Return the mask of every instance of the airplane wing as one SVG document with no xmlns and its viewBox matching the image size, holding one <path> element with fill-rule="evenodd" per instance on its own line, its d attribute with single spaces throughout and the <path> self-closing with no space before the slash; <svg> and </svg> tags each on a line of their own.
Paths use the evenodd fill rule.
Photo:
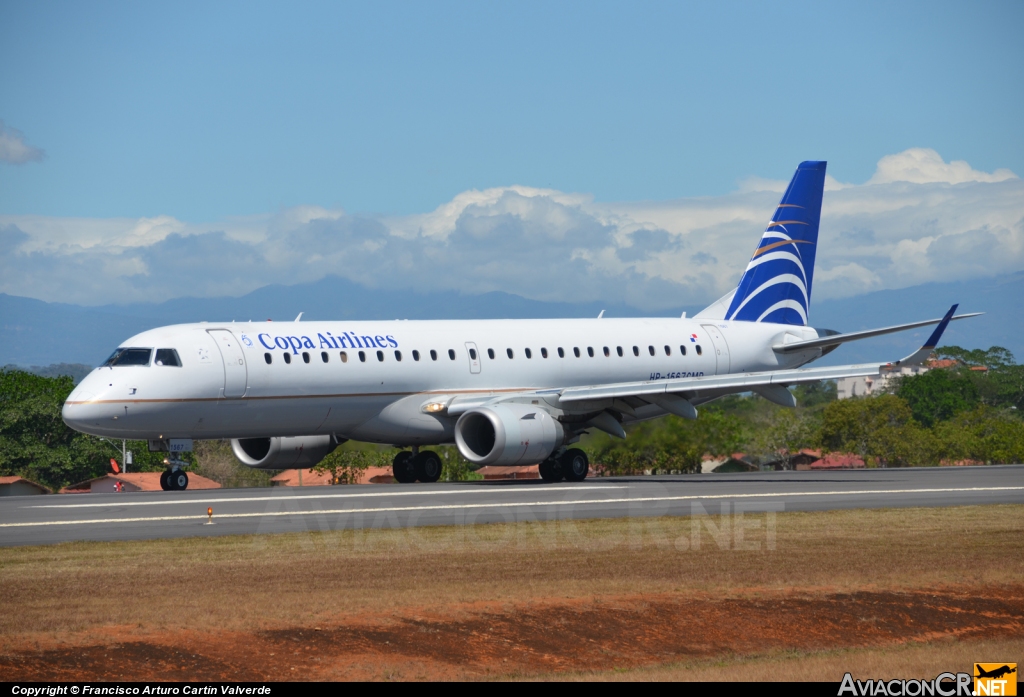
<svg viewBox="0 0 1024 697">
<path fill-rule="evenodd" d="M 521 391 L 499 395 L 476 395 L 455 397 L 442 408 L 447 414 L 455 416 L 475 407 L 500 402 L 529 400 L 536 403 L 542 399 L 549 404 L 570 412 L 585 413 L 603 410 L 613 404 L 630 410 L 638 404 L 653 404 L 668 412 L 692 419 L 698 418 L 693 401 L 705 402 L 725 395 L 753 391 L 774 402 L 786 406 L 796 406 L 796 401 L 788 387 L 796 384 L 853 377 L 870 377 L 905 366 L 921 364 L 930 355 L 951 320 L 972 315 L 953 316 L 958 305 L 953 305 L 942 319 L 874 330 L 872 335 L 938 323 L 928 340 L 917 351 L 898 361 L 883 364 L 873 363 L 826 367 L 801 368 L 717 375 Z M 616 424 L 595 424 L 598 427 L 618 435 L 622 428 Z M 786 345 L 807 346 L 814 341 Z"/>
<path fill-rule="evenodd" d="M 795 399 L 787 388 L 796 384 L 853 377 L 870 377 L 905 366 L 922 364 L 935 348 L 957 309 L 955 303 L 942 318 L 934 321 L 939 324 L 922 347 L 908 356 L 896 362 L 883 364 L 874 363 L 827 367 L 789 369 L 710 376 L 691 377 L 596 386 L 564 388 L 558 392 L 558 402 L 568 404 L 598 400 L 637 397 L 658 405 L 668 411 L 691 418 L 697 418 L 692 405 L 682 404 L 682 400 L 691 401 L 697 399 L 704 401 L 732 393 L 753 391 L 774 402 L 787 406 L 796 406 Z M 900 326 L 906 328 L 928 325 L 933 321 Z M 897 329 L 873 330 L 877 333 L 886 333 Z M 806 345 L 814 341 L 788 345 Z"/>
</svg>

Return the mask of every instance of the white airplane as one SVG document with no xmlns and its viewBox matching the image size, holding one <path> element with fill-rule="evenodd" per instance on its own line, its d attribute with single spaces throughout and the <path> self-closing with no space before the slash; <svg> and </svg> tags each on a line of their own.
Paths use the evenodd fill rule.
<svg viewBox="0 0 1024 697">
<path fill-rule="evenodd" d="M 149 440 L 151 448 L 171 451 L 170 464 L 161 481 L 166 489 L 186 489 L 189 477 L 173 453 L 190 448 L 193 439 L 231 439 L 236 458 L 252 468 L 310 468 L 346 439 L 395 445 L 394 476 L 400 482 L 437 482 L 443 468 L 438 454 L 420 447 L 454 442 L 465 459 L 480 465 L 538 464 L 544 481 L 582 481 L 590 471 L 586 453 L 572 446 L 588 428 L 625 438 L 624 424 L 673 414 L 696 420 L 698 405 L 731 393 L 754 392 L 781 405 L 796 406 L 791 384 L 869 375 L 926 360 L 950 320 L 974 315 L 953 316 L 956 304 L 942 318 L 847 334 L 807 327 L 826 162 L 804 162 L 799 166 L 765 230 L 736 289 L 692 318 L 446 321 L 239 323 L 196 323 L 157 328 L 132 336 L 75 388 L 63 407 L 63 420 L 74 429 L 99 436 Z M 821 368 L 801 368 L 845 342 L 938 323 L 925 345 L 902 361 Z"/>
</svg>

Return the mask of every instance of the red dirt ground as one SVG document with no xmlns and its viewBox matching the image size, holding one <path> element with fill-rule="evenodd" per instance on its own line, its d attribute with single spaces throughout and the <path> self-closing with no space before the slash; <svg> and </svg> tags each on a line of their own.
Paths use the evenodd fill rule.
<svg viewBox="0 0 1024 697">
<path fill-rule="evenodd" d="M 351 616 L 338 618 L 335 623 L 251 632 L 188 631 L 151 633 L 127 627 L 65 637 L 64 644 L 26 637 L 0 656 L 0 680 L 211 680 L 456 679 L 518 676 L 645 666 L 697 658 L 760 654 L 780 650 L 812 651 L 958 639 L 1020 637 L 1024 628 L 1024 586 L 1010 587 L 962 587 L 910 592 L 807 593 L 767 591 L 727 597 L 674 594 L 593 599 L 575 602 L 449 606 L 444 614 L 420 614 L 408 608 L 389 617 Z"/>
</svg>

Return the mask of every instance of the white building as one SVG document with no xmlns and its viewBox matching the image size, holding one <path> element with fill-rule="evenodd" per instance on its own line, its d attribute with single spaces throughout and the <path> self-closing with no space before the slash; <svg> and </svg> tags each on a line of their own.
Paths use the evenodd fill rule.
<svg viewBox="0 0 1024 697">
<path fill-rule="evenodd" d="M 934 368 L 948 368 L 956 365 L 956 361 L 949 359 L 931 360 L 922 365 L 902 367 L 897 370 L 883 372 L 876 376 L 844 378 L 837 380 L 837 399 L 883 394 L 889 390 L 891 382 L 898 377 L 923 373 Z"/>
</svg>

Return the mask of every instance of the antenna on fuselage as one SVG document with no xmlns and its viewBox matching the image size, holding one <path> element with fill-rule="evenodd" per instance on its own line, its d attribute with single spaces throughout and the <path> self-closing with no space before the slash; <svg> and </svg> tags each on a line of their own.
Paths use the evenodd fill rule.
<svg viewBox="0 0 1024 697">
<path fill-rule="evenodd" d="M 603 318 L 603 316 L 605 311 L 606 310 L 602 309 L 599 314 L 597 318 L 599 319 Z"/>
<path fill-rule="evenodd" d="M 299 322 L 303 314 L 303 312 L 300 312 L 294 321 L 297 322 Z"/>
</svg>

